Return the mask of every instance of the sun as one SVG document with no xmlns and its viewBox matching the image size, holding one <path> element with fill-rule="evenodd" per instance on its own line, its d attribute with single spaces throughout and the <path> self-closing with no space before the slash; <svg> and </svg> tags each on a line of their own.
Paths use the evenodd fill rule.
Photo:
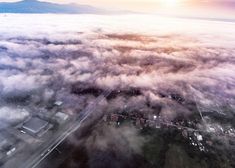
<svg viewBox="0 0 235 168">
<path fill-rule="evenodd" d="M 178 5 L 180 0 L 161 0 L 162 5 L 169 7 L 174 7 Z"/>
</svg>

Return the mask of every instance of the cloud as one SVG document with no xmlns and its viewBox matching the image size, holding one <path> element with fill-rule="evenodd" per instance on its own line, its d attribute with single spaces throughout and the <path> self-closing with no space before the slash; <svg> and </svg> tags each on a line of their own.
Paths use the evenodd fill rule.
<svg viewBox="0 0 235 168">
<path fill-rule="evenodd" d="M 186 99 L 193 100 L 192 93 L 199 99 L 204 102 L 213 100 L 205 100 L 207 94 L 213 95 L 219 99 L 233 99 L 230 91 L 234 83 L 234 78 L 232 74 L 235 70 L 233 65 L 234 61 L 235 50 L 232 46 L 233 38 L 225 36 L 220 38 L 217 33 L 226 30 L 219 30 L 217 29 L 212 32 L 208 32 L 194 29 L 196 26 L 188 28 L 189 32 L 183 33 L 185 28 L 172 30 L 169 26 L 166 31 L 160 31 L 171 23 L 162 24 L 155 30 L 160 29 L 157 33 L 152 30 L 148 27 L 144 28 L 138 33 L 128 33 L 131 28 L 123 22 L 119 24 L 115 22 L 113 23 L 118 26 L 113 31 L 109 24 L 98 23 L 96 27 L 103 27 L 98 31 L 91 24 L 86 22 L 79 26 L 81 30 L 88 27 L 85 31 L 75 31 L 76 23 L 70 23 L 71 28 L 67 24 L 63 26 L 59 26 L 56 32 L 48 21 L 57 16 L 51 15 L 39 25 L 40 29 L 34 29 L 33 20 L 23 26 L 18 25 L 17 22 L 10 21 L 9 25 L 19 27 L 19 31 L 14 33 L 7 29 L 1 28 L 1 34 L 2 38 L 0 42 L 2 58 L 0 60 L 2 69 L 1 76 L 1 93 L 7 93 L 16 91 L 25 92 L 29 92 L 35 90 L 52 86 L 52 90 L 58 89 L 64 86 L 69 92 L 69 87 L 75 83 L 82 82 L 91 87 L 99 88 L 104 90 L 108 88 L 114 90 L 127 90 L 131 87 L 143 90 L 150 90 L 156 94 L 163 91 L 166 95 L 173 88 L 182 96 Z M 202 23 L 198 21 L 199 25 L 205 27 L 212 26 L 216 23 Z M 177 116 L 178 111 L 173 108 L 170 113 Z M 176 18 L 172 23 L 182 24 Z M 102 17 L 107 21 L 109 19 L 106 15 Z M 56 24 L 60 24 L 61 19 L 57 19 Z M 12 19 L 19 16 L 9 15 Z M 31 28 L 27 27 L 30 23 L 33 27 Z M 4 23 L 4 17 L 0 20 Z M 129 27 L 127 30 L 122 30 L 126 27 Z M 44 18 L 36 16 L 41 20 Z M 158 21 L 161 23 L 161 17 Z M 211 40 L 217 37 L 217 40 Z M 205 96 L 199 96 L 200 93 Z"/>
<path fill-rule="evenodd" d="M 84 166 L 84 164 L 89 167 L 104 167 L 108 166 L 117 167 L 139 167 L 139 165 L 135 163 L 129 163 L 136 159 L 136 155 L 141 154 L 142 150 L 141 148 L 146 139 L 138 135 L 138 131 L 136 128 L 128 126 L 124 126 L 117 128 L 110 126 L 104 124 L 100 122 L 91 129 L 85 129 L 86 134 L 77 138 L 70 139 L 73 144 L 76 144 L 76 149 L 72 153 L 73 157 L 69 158 L 62 167 L 72 167 L 72 165 L 77 167 Z"/>
<path fill-rule="evenodd" d="M 232 96 L 228 94 L 228 88 L 233 86 L 234 78 L 232 75 L 234 71 L 234 49 L 231 45 L 235 40 L 228 36 L 220 37 L 216 40 L 210 40 L 217 37 L 218 30 L 211 32 L 205 32 L 197 31 L 194 26 L 191 31 L 183 34 L 184 28 L 173 30 L 168 27 L 167 31 L 157 32 L 149 31 L 149 27 L 141 29 L 142 33 L 129 33 L 130 28 L 125 32 L 116 22 L 117 28 L 114 30 L 110 29 L 110 25 L 100 23 L 96 26 L 103 26 L 104 31 L 93 31 L 93 27 L 88 23 L 84 23 L 79 27 L 82 29 L 87 26 L 89 29 L 83 33 L 74 30 L 76 23 L 72 24 L 70 29 L 68 25 L 61 26 L 55 31 L 48 22 L 52 18 L 57 16 L 51 15 L 48 19 L 44 20 L 42 24 L 38 25 L 42 31 L 33 28 L 29 29 L 27 22 L 22 26 L 10 21 L 9 25 L 22 27 L 19 32 L 11 33 L 11 29 L 8 31 L 2 27 L 1 32 L 2 39 L 0 45 L 2 49 L 0 53 L 4 55 L 0 61 L 3 71 L 1 74 L 2 92 L 8 92 L 14 90 L 31 90 L 39 88 L 51 82 L 50 79 L 60 78 L 65 84 L 71 83 L 82 82 L 95 85 L 100 88 L 104 89 L 108 88 L 115 89 L 128 89 L 129 86 L 144 89 L 154 90 L 155 92 L 167 90 L 171 87 L 177 87 L 178 93 L 190 96 L 191 90 L 185 87 L 186 85 L 190 86 L 204 94 L 218 90 L 218 87 L 222 88 L 218 94 L 223 94 L 223 98 L 228 98 Z M 206 23 L 202 23 L 198 21 L 201 26 L 211 26 Z M 108 20 L 108 16 L 104 16 L 104 19 Z M 11 15 L 11 18 L 20 16 Z M 159 30 L 163 28 L 161 24 Z M 178 85 L 179 81 L 182 86 Z M 226 92 L 222 91 L 226 88 Z"/>
<path fill-rule="evenodd" d="M 0 129 L 5 128 L 5 127 L 10 125 L 11 124 L 17 123 L 22 120 L 29 116 L 29 112 L 26 109 L 14 107 L 12 107 L 4 106 L 0 108 L 0 119 L 1 123 L 0 125 Z"/>
<path fill-rule="evenodd" d="M 11 104 L 22 104 L 30 108 L 48 108 L 53 101 L 59 100 L 64 102 L 62 110 L 71 114 L 78 113 L 83 109 L 103 91 L 109 89 L 113 91 L 106 101 L 104 113 L 116 112 L 125 110 L 129 112 L 138 112 L 145 116 L 151 118 L 153 114 L 162 116 L 165 120 L 172 121 L 181 118 L 188 119 L 193 115 L 198 115 L 201 108 L 203 116 L 207 116 L 209 112 L 216 114 L 226 107 L 235 107 L 235 79 L 234 75 L 235 71 L 235 33 L 234 24 L 202 21 L 196 21 L 138 16 L 140 21 L 134 21 L 135 16 L 98 16 L 86 15 L 82 16 L 32 15 L 8 15 L 7 19 L 0 14 L 0 38 L 0 97 L 0 113 L 5 122 L 11 124 L 11 118 L 14 122 L 13 113 L 17 120 L 23 120 L 26 115 Z M 125 138 L 130 144 L 134 138 L 130 140 L 129 133 L 130 128 L 122 128 L 124 138 L 120 140 L 113 133 L 113 138 L 121 144 Z M 96 142 L 95 148 L 107 148 L 107 140 L 96 141 L 92 135 L 87 143 Z M 235 113 L 233 108 L 224 112 L 228 119 L 228 124 L 232 124 Z M 139 152 L 139 143 L 132 149 Z M 219 28 L 222 24 L 226 24 L 225 28 Z M 119 130 L 112 130 L 106 129 L 112 133 Z M 109 136 L 102 130 L 104 137 Z M 34 17 L 41 24 L 36 24 Z M 140 28 L 140 23 L 147 26 Z M 100 136 L 96 132 L 94 136 Z M 156 26 L 151 23 L 155 22 Z M 9 109 L 10 113 L 6 113 Z"/>
</svg>

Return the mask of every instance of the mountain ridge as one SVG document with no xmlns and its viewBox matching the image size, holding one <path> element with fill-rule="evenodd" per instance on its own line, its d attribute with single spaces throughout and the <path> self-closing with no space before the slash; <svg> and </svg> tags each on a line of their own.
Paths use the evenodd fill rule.
<svg viewBox="0 0 235 168">
<path fill-rule="evenodd" d="M 87 5 L 79 5 L 74 3 L 66 4 L 59 4 L 48 2 L 43 2 L 36 0 L 21 0 L 23 1 L 13 2 L 1 2 L 0 5 L 0 13 L 45 13 L 72 14 L 105 14 L 119 12 L 117 11 L 110 11 L 103 9 L 102 9 Z"/>
</svg>

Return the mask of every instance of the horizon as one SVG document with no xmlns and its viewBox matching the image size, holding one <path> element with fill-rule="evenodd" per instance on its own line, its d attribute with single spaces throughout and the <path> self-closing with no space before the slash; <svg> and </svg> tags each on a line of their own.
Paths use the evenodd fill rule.
<svg viewBox="0 0 235 168">
<path fill-rule="evenodd" d="M 66 4 L 75 3 L 79 5 L 90 5 L 96 7 L 105 9 L 118 10 L 125 10 L 150 14 L 160 14 L 174 16 L 199 17 L 216 18 L 220 17 L 226 19 L 235 19 L 235 0 L 225 0 L 227 1 L 219 0 L 214 1 L 212 0 L 205 1 L 203 0 L 198 1 L 194 0 L 137 0 L 130 0 L 126 1 L 122 0 L 117 1 L 117 0 L 111 2 L 107 0 L 92 0 L 88 1 L 82 0 L 77 1 L 73 0 L 35 0 L 42 2 L 47 2 L 59 4 Z M 18 2 L 23 0 L 0 0 L 0 2 Z"/>
</svg>

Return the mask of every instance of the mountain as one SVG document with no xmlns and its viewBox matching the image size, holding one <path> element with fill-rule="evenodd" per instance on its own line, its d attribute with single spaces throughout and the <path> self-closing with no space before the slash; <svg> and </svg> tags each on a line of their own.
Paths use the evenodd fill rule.
<svg viewBox="0 0 235 168">
<path fill-rule="evenodd" d="M 0 13 L 51 13 L 78 14 L 99 14 L 114 13 L 109 11 L 97 8 L 87 5 L 67 4 L 59 4 L 46 2 L 42 2 L 37 0 L 24 0 L 22 1 L 9 3 L 5 2 L 0 3 Z"/>
</svg>

